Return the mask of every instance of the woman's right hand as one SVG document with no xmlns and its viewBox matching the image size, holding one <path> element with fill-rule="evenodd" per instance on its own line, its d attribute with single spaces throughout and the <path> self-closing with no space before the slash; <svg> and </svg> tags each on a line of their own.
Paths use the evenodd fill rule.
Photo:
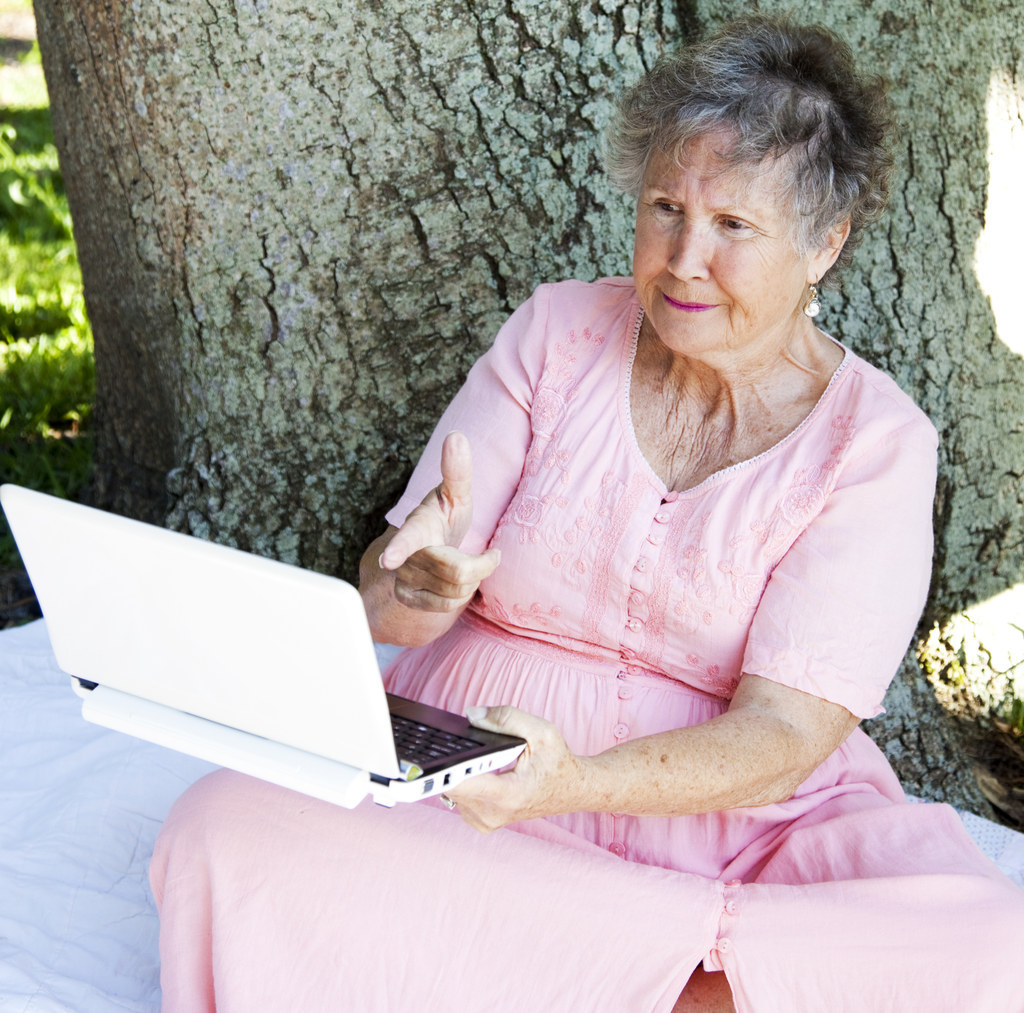
<svg viewBox="0 0 1024 1013">
<path fill-rule="evenodd" d="M 375 637 L 392 643 L 424 642 L 444 631 L 472 598 L 482 581 L 493 573 L 500 561 L 500 552 L 493 548 L 481 554 L 464 553 L 459 547 L 472 522 L 472 460 L 468 439 L 461 432 L 453 432 L 446 437 L 441 454 L 441 483 L 410 513 L 400 529 L 392 528 L 372 544 L 363 558 L 361 588 Z M 425 615 L 411 622 L 411 629 L 401 631 L 403 620 L 395 614 L 393 603 L 418 613 L 433 613 L 439 615 L 436 623 L 431 623 Z M 422 629 L 427 622 L 431 635 L 424 636 Z M 394 625 L 397 623 L 400 631 L 407 635 L 395 635 Z"/>
<path fill-rule="evenodd" d="M 395 577 L 394 595 L 405 607 L 434 612 L 459 611 L 473 596 L 482 581 L 493 573 L 500 560 L 500 552 L 494 548 L 479 555 L 465 553 L 458 549 L 472 521 L 472 459 L 468 441 L 462 432 L 452 432 L 444 440 L 441 457 L 441 482 L 409 515 L 379 556 L 379 567 L 393 572 Z"/>
</svg>

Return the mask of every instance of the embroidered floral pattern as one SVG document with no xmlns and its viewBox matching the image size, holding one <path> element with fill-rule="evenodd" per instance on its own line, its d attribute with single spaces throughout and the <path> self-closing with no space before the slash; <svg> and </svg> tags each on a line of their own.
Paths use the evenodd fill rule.
<svg viewBox="0 0 1024 1013">
<path fill-rule="evenodd" d="M 596 329 L 571 330 L 557 344 L 547 346 L 531 405 L 531 439 L 525 455 L 522 476 L 491 540 L 508 561 L 484 584 L 474 609 L 507 631 L 522 632 L 543 643 L 599 655 L 615 664 L 636 665 L 680 679 L 715 696 L 731 697 L 739 680 L 747 630 L 773 570 L 796 538 L 823 510 L 855 431 L 850 416 L 818 417 L 812 438 L 795 453 L 766 455 L 694 490 L 668 494 L 636 458 L 637 448 L 622 419 L 608 410 L 610 397 L 621 398 L 629 348 L 609 348 Z"/>
<path fill-rule="evenodd" d="M 730 578 L 732 597 L 729 607 L 729 614 L 742 623 L 748 622 L 753 616 L 766 584 L 768 575 L 766 571 L 748 572 L 730 562 L 724 561 L 718 564 L 718 570 Z"/>
<path fill-rule="evenodd" d="M 707 566 L 708 550 L 703 544 L 709 516 L 706 512 L 697 517 L 695 525 L 675 556 L 675 596 L 672 610 L 678 621 L 680 631 L 693 635 L 701 626 L 708 627 L 712 624 L 714 611 L 717 606 L 715 590 L 709 576 Z"/>
<path fill-rule="evenodd" d="M 525 608 L 515 604 L 511 608 L 512 617 L 519 625 L 524 626 L 531 622 L 547 623 L 558 619 L 561 615 L 561 608 L 557 606 L 544 606 L 539 603 L 535 602 Z"/>
<path fill-rule="evenodd" d="M 488 595 L 479 611 L 512 628 L 551 631 L 554 639 L 567 616 L 578 616 L 580 640 L 616 650 L 622 644 L 637 644 L 628 657 L 640 657 L 654 669 L 668 663 L 673 638 L 702 641 L 720 630 L 720 617 L 728 617 L 733 629 L 747 625 L 755 612 L 772 569 L 797 536 L 822 510 L 854 431 L 851 419 L 839 415 L 831 421 L 829 447 L 820 462 L 794 469 L 791 480 L 771 506 L 766 520 L 752 520 L 747 531 L 725 542 L 722 555 L 713 553 L 712 514 L 702 496 L 674 495 L 646 506 L 653 489 L 635 474 L 625 485 L 614 470 L 605 470 L 596 484 L 584 461 L 566 447 L 579 445 L 579 433 L 573 433 L 573 403 L 580 394 L 592 357 L 580 353 L 600 349 L 601 340 L 585 330 L 556 345 L 546 366 L 531 414 L 533 435 L 523 479 L 496 532 L 494 544 L 510 539 L 517 545 L 543 548 L 542 559 L 558 577 L 554 583 L 563 601 Z M 701 687 L 718 695 L 731 695 L 738 677 L 739 646 L 730 654 L 688 663 Z M 631 561 L 633 577 L 625 602 L 616 599 L 612 574 L 620 571 L 628 530 L 639 523 L 638 534 L 649 536 Z M 570 594 L 580 595 L 583 602 L 564 609 Z"/>
<path fill-rule="evenodd" d="M 716 695 L 728 697 L 732 696 L 740 677 L 722 673 L 721 667 L 717 664 L 707 662 L 694 652 L 686 655 L 686 662 L 696 676 L 696 680 L 704 688 Z"/>
<path fill-rule="evenodd" d="M 531 423 L 533 438 L 524 469 L 526 474 L 536 474 L 541 466 L 562 468 L 564 482 L 568 481 L 568 455 L 565 450 L 552 452 L 561 459 L 549 460 L 551 452 L 548 444 L 555 439 L 576 396 L 580 385 L 580 353 L 599 349 L 604 343 L 604 337 L 585 327 L 580 333 L 572 329 L 565 339 L 555 345 L 549 356 L 535 394 L 531 411 Z"/>
<path fill-rule="evenodd" d="M 566 403 L 565 398 L 561 392 L 548 387 L 541 387 L 534 398 L 531 416 L 532 426 L 535 436 L 550 438 L 554 433 L 566 410 Z"/>
<path fill-rule="evenodd" d="M 512 518 L 515 523 L 525 528 L 534 528 L 539 522 L 543 514 L 544 504 L 543 500 L 538 497 L 525 493 L 521 498 L 518 498 L 513 507 Z"/>
<path fill-rule="evenodd" d="M 786 494 L 780 505 L 781 514 L 792 527 L 803 527 L 821 511 L 825 501 L 824 491 L 820 486 L 811 484 L 796 485 Z"/>
<path fill-rule="evenodd" d="M 500 546 L 509 536 L 519 545 L 546 546 L 550 567 L 561 574 L 562 587 L 585 594 L 592 590 L 598 548 L 607 536 L 607 526 L 621 493 L 621 484 L 610 471 L 603 474 L 597 488 L 584 493 L 581 500 L 551 489 L 566 489 L 572 480 L 573 455 L 561 441 L 585 373 L 604 343 L 604 337 L 586 328 L 570 333 L 551 349 L 531 406 L 532 441 L 526 458 L 523 479 L 497 527 L 492 543 Z M 561 606 L 536 602 L 502 602 L 490 597 L 482 610 L 502 622 L 531 626 L 561 615 Z"/>
<path fill-rule="evenodd" d="M 699 676 L 700 681 L 708 690 L 716 695 L 731 698 L 739 681 L 739 676 L 726 674 L 722 672 L 719 665 L 712 663 L 703 666 L 703 670 Z"/>
<path fill-rule="evenodd" d="M 800 469 L 795 472 L 791 483 L 766 521 L 752 521 L 749 529 L 762 548 L 762 554 L 769 568 L 773 567 L 792 544 L 799 532 L 808 526 L 821 511 L 835 483 L 837 471 L 855 432 L 853 420 L 847 416 L 837 416 L 832 419 L 830 431 L 831 439 L 826 457 L 820 464 Z M 735 568 L 726 571 L 736 577 Z"/>
</svg>

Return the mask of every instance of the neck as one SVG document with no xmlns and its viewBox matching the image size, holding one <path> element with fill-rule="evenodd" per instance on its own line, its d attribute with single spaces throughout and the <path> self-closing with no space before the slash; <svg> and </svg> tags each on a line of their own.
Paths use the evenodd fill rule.
<svg viewBox="0 0 1024 1013">
<path fill-rule="evenodd" d="M 687 404 L 699 414 L 716 414 L 724 410 L 729 411 L 738 419 L 748 408 L 761 416 L 771 405 L 818 398 L 842 359 L 842 350 L 802 317 L 781 331 L 775 339 L 760 342 L 751 350 L 722 349 L 703 355 L 692 355 L 674 351 L 665 345 L 645 318 L 639 337 L 633 372 L 643 374 L 648 389 L 661 389 L 667 397 Z"/>
</svg>

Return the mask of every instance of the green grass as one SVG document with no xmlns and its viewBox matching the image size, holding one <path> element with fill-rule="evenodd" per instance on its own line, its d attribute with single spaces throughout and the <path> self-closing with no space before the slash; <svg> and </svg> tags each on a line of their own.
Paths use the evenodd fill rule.
<svg viewBox="0 0 1024 1013">
<path fill-rule="evenodd" d="M 38 64 L 38 48 L 33 48 L 16 67 L 3 66 L 3 107 L 0 111 L 0 479 L 72 498 L 90 479 L 92 464 L 91 412 L 94 390 L 92 339 L 86 313 L 71 223 L 49 117 L 45 87 Z M 6 525 L 0 519 L 0 569 L 20 565 Z M 20 4 L 5 0 L 8 10 Z"/>
</svg>

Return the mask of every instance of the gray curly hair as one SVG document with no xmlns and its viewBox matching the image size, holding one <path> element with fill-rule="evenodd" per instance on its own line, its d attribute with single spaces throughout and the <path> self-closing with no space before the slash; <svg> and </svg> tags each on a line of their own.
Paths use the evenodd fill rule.
<svg viewBox="0 0 1024 1013">
<path fill-rule="evenodd" d="M 724 129 L 735 141 L 723 157 L 729 167 L 761 165 L 768 158 L 780 160 L 788 167 L 782 198 L 793 212 L 793 243 L 801 254 L 823 248 L 833 230 L 850 221 L 850 235 L 827 281 L 848 264 L 865 228 L 881 216 L 888 201 L 893 160 L 890 148 L 893 121 L 883 79 L 858 73 L 849 45 L 822 26 L 801 26 L 786 18 L 750 14 L 729 23 L 707 39 L 661 58 L 649 73 L 624 95 L 604 137 L 604 165 L 614 185 L 638 197 L 651 156 L 660 151 L 678 159 L 686 142 Z"/>
</svg>

